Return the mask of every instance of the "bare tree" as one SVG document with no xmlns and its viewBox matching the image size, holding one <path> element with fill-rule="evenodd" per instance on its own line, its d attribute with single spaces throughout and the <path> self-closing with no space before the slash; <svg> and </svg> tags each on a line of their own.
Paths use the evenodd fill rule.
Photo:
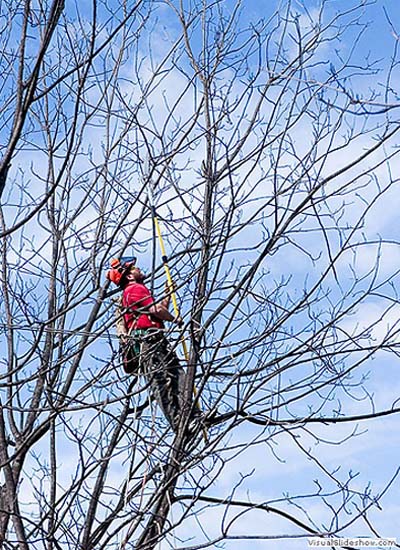
<svg viewBox="0 0 400 550">
<path fill-rule="evenodd" d="M 398 178 L 393 166 L 398 152 L 398 36 L 393 15 L 372 2 L 359 0 L 343 3 L 341 10 L 325 0 L 312 10 L 304 3 L 288 0 L 267 8 L 261 19 L 251 2 L 196 1 L 114 2 L 95 0 L 89 5 L 11 0 L 0 4 L 3 83 L 1 89 L 1 340 L 4 351 L 0 383 L 0 547 L 6 549 L 93 549 L 225 548 L 274 548 L 276 538 L 293 548 L 307 536 L 386 536 L 374 511 L 394 499 L 398 473 L 395 464 L 371 474 L 344 468 L 344 451 L 371 437 L 362 430 L 399 413 L 397 382 L 379 393 L 382 380 L 392 380 L 398 353 L 398 241 L 390 226 L 377 220 L 394 215 Z M 148 273 L 149 284 L 157 297 L 164 295 L 163 269 L 150 201 L 154 200 L 174 275 L 184 327 L 168 334 L 178 353 L 184 337 L 190 353 L 185 368 L 185 408 L 177 435 L 171 432 L 143 378 L 123 374 L 114 327 L 115 291 L 104 278 L 111 258 L 133 250 Z M 380 18 L 385 21 L 385 44 L 391 43 L 391 57 L 364 48 L 381 28 Z M 201 406 L 205 421 L 188 426 L 194 406 Z M 287 460 L 295 461 L 281 483 L 273 482 Z"/>
</svg>

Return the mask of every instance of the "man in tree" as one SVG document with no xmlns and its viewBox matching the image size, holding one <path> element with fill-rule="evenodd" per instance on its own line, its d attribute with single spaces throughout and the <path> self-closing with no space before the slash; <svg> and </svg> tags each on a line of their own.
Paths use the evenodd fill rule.
<svg viewBox="0 0 400 550">
<path fill-rule="evenodd" d="M 170 346 L 164 334 L 164 321 L 177 321 L 168 310 L 170 297 L 166 296 L 163 300 L 157 303 L 144 283 L 145 276 L 136 265 L 136 259 L 131 259 L 122 263 L 117 260 L 112 260 L 112 268 L 107 275 L 109 279 L 119 286 L 123 291 L 120 305 L 117 309 L 117 332 L 121 339 L 124 370 L 128 373 L 136 373 L 141 367 L 148 380 L 153 393 L 166 418 L 175 432 L 178 428 L 180 417 L 184 374 L 176 355 Z"/>
</svg>

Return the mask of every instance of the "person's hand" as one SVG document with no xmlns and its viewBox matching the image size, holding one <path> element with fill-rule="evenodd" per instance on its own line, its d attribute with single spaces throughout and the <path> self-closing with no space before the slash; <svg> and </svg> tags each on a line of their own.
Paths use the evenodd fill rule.
<svg viewBox="0 0 400 550">
<path fill-rule="evenodd" d="M 175 282 L 173 280 L 171 286 L 167 280 L 165 283 L 165 293 L 169 295 L 170 294 L 173 292 L 176 292 L 177 286 Z"/>
<path fill-rule="evenodd" d="M 181 316 L 179 315 L 175 317 L 174 322 L 180 327 L 178 328 L 182 328 L 184 324 L 184 322 Z"/>
</svg>

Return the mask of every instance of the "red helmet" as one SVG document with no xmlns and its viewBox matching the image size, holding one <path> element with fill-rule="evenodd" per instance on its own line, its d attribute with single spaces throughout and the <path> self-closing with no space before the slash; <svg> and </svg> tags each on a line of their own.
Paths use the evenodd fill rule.
<svg viewBox="0 0 400 550">
<path fill-rule="evenodd" d="M 136 261 L 136 257 L 124 257 L 119 259 L 117 258 L 113 258 L 110 263 L 111 269 L 107 272 L 106 277 L 117 286 L 121 286 L 122 281 L 123 283 L 124 276 L 131 267 L 135 265 Z"/>
</svg>

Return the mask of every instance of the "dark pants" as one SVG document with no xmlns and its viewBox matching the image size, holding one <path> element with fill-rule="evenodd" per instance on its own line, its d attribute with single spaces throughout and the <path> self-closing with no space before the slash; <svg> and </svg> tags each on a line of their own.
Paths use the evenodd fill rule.
<svg viewBox="0 0 400 550">
<path fill-rule="evenodd" d="M 126 372 L 132 373 L 138 370 L 139 366 L 143 369 L 145 375 L 148 381 L 152 392 L 165 417 L 174 431 L 178 430 L 182 407 L 182 403 L 184 380 L 184 372 L 175 353 L 170 347 L 168 341 L 165 337 L 162 332 L 153 333 L 147 332 L 140 336 L 140 355 L 137 354 L 133 345 L 127 346 L 124 356 L 124 368 Z"/>
</svg>

